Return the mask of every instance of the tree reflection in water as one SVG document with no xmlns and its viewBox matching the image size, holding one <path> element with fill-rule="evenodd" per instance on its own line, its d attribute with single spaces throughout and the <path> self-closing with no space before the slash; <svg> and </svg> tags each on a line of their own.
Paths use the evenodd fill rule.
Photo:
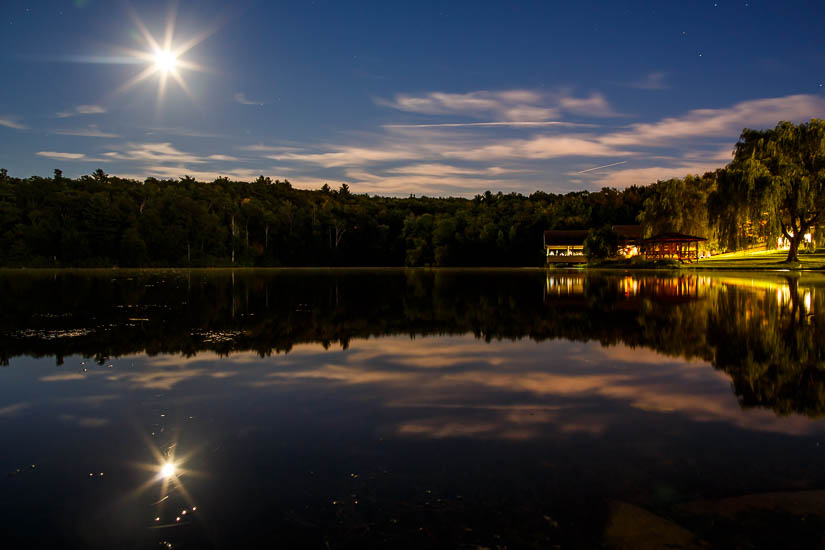
<svg viewBox="0 0 825 550">
<path fill-rule="evenodd" d="M 295 345 L 312 342 L 347 348 L 352 339 L 393 335 L 421 336 L 471 334 L 483 340 L 510 339 L 597 341 L 606 347 L 618 344 L 648 348 L 667 356 L 705 360 L 732 377 L 732 387 L 743 407 L 767 407 L 781 414 L 799 413 L 817 418 L 825 413 L 825 278 L 818 275 L 780 275 L 591 272 L 524 270 L 241 270 L 159 271 L 30 271 L 0 273 L 0 361 L 5 365 L 15 356 L 55 356 L 59 365 L 68 354 L 94 357 L 101 365 L 106 359 L 134 353 L 194 355 L 206 349 L 223 355 L 247 349 L 263 356 L 290 351 Z"/>
<path fill-rule="evenodd" d="M 623 534 L 622 527 L 655 523 L 672 534 L 691 532 L 720 547 L 813 547 L 822 527 L 821 424 L 804 418 L 822 416 L 825 277 L 674 272 L 646 273 L 521 270 L 420 270 L 124 271 L 0 272 L 0 358 L 6 365 L 0 414 L 7 459 L 38 467 L 8 479 L 9 496 L 0 507 L 15 543 L 39 534 L 43 546 L 110 547 L 127 540 L 168 545 L 257 547 L 261 537 L 292 547 L 430 547 L 437 540 L 445 547 L 598 547 Z M 54 358 L 66 367 L 41 369 Z"/>
</svg>

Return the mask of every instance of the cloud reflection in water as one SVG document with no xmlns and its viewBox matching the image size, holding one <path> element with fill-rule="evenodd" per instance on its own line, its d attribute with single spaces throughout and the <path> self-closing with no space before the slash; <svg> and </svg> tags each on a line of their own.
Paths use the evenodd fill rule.
<svg viewBox="0 0 825 550">
<path fill-rule="evenodd" d="M 100 380 L 106 391 L 171 390 L 195 383 L 213 396 L 240 391 L 258 394 L 298 387 L 311 398 L 320 389 L 375 400 L 407 417 L 390 430 L 407 437 L 471 437 L 517 439 L 539 437 L 548 430 L 600 435 L 621 419 L 618 413 L 632 409 L 651 413 L 674 414 L 696 422 L 722 422 L 742 429 L 804 435 L 822 430 L 803 416 L 779 417 L 770 410 L 741 408 L 731 389 L 730 377 L 703 361 L 674 358 L 646 349 L 620 345 L 604 346 L 596 342 L 551 341 L 547 342 L 497 341 L 486 343 L 468 335 L 418 338 L 394 337 L 351 341 L 348 350 L 328 350 L 317 344 L 299 344 L 287 355 L 262 358 L 253 353 L 235 353 L 223 358 L 207 352 L 188 358 L 164 355 L 121 359 L 137 363 L 133 369 L 91 369 L 84 377 Z M 40 381 L 77 381 L 76 376 L 46 375 Z"/>
</svg>

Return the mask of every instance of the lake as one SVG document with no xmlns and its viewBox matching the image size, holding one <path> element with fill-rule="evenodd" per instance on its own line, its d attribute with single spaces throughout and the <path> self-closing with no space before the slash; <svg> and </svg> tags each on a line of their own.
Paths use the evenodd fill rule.
<svg viewBox="0 0 825 550">
<path fill-rule="evenodd" d="M 507 270 L 301 270 L 2 271 L 0 277 L 0 532 L 5 547 L 47 545 L 71 548 L 224 548 L 269 546 L 287 548 L 661 548 L 816 548 L 825 538 L 825 275 L 722 273 Z"/>
</svg>

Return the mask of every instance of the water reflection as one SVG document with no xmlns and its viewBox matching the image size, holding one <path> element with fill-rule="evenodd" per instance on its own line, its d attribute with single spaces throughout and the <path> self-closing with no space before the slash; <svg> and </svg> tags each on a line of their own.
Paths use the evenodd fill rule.
<svg viewBox="0 0 825 550">
<path fill-rule="evenodd" d="M 172 353 L 192 357 L 206 350 L 222 355 L 240 351 L 253 351 L 263 358 L 311 342 L 348 348 L 353 339 L 402 334 L 411 337 L 471 334 L 488 342 L 503 339 L 597 341 L 605 346 L 645 347 L 667 356 L 706 361 L 730 376 L 742 407 L 769 407 L 782 414 L 799 413 L 817 417 L 825 413 L 825 372 L 820 367 L 825 355 L 823 276 L 740 277 L 731 275 L 661 274 L 647 275 L 537 272 L 388 271 L 180 272 L 150 272 L 97 275 L 78 273 L 6 274 L 0 278 L 0 351 L 4 365 L 17 355 L 55 356 L 59 365 L 67 355 L 93 356 L 99 365 L 108 365 L 110 372 L 93 374 L 139 387 L 167 390 L 192 377 L 235 377 L 236 371 L 224 371 L 199 361 L 190 366 L 174 357 L 165 358 L 180 368 L 165 370 L 133 370 L 121 360 L 115 366 L 109 358 Z M 424 352 L 420 358 L 412 348 L 403 352 L 404 360 L 446 365 L 455 364 L 452 356 Z M 45 382 L 79 380 L 90 375 L 84 361 L 80 367 L 40 377 Z M 390 376 L 372 371 L 356 374 L 362 378 Z M 357 376 L 352 372 L 335 374 L 329 365 L 326 376 Z M 468 357 L 490 351 L 475 347 Z"/>
<path fill-rule="evenodd" d="M 743 494 L 825 487 L 820 454 L 825 451 L 825 424 L 815 420 L 825 412 L 824 346 L 825 278 L 820 275 L 748 277 L 729 274 L 647 274 L 522 271 L 386 271 L 185 272 L 6 274 L 0 277 L 0 351 L 8 368 L 0 369 L 0 437 L 5 443 L 0 459 L 9 472 L 0 525 L 12 543 L 24 541 L 37 528 L 26 515 L 46 503 L 41 515 L 56 535 L 38 534 L 40 542 L 89 547 L 118 545 L 127 533 L 136 545 L 255 546 L 262 538 L 292 547 L 435 546 L 600 547 L 607 514 L 634 508 L 607 503 L 626 500 L 674 520 L 711 541 L 728 541 L 732 523 L 701 520 L 699 509 L 744 509 L 759 498 L 722 505 Z M 757 521 L 744 546 L 763 548 L 768 540 Z M 75 504 L 67 510 L 53 503 L 56 494 Z M 791 521 L 803 541 L 807 527 Z M 807 524 L 821 525 L 806 511 Z"/>
</svg>

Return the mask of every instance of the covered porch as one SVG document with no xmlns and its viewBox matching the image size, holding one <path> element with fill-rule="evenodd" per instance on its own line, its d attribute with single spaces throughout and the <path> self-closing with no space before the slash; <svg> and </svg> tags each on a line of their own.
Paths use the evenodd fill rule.
<svg viewBox="0 0 825 550">
<path fill-rule="evenodd" d="M 706 238 L 673 232 L 659 234 L 642 241 L 643 253 L 646 258 L 654 260 L 667 259 L 673 259 L 683 262 L 691 263 L 699 260 L 699 243 L 707 240 Z"/>
<path fill-rule="evenodd" d="M 549 230 L 544 232 L 544 244 L 546 260 L 547 264 L 560 263 L 585 263 L 586 261 L 583 250 L 583 244 L 588 234 L 588 230 Z"/>
</svg>

